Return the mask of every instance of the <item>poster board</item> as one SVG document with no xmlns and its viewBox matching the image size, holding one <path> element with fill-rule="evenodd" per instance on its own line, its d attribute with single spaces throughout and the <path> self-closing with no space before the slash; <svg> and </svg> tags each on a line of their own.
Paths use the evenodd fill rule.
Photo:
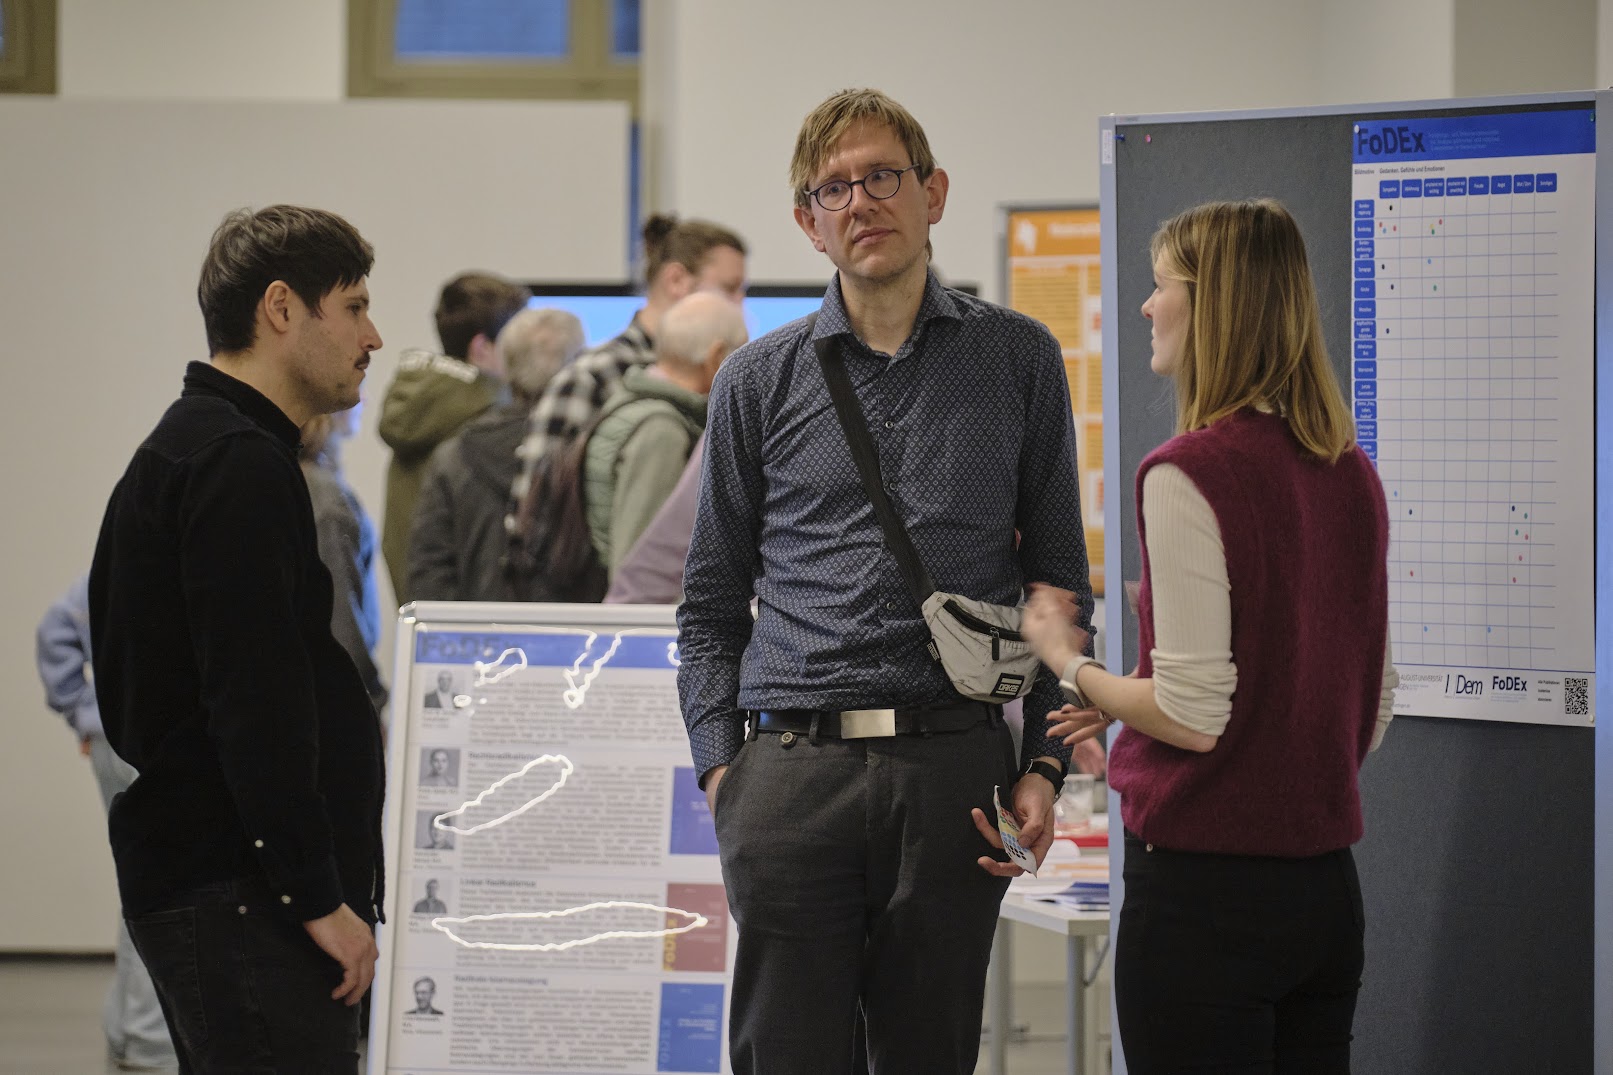
<svg viewBox="0 0 1613 1075">
<path fill-rule="evenodd" d="M 1360 1070 L 1395 1072 L 1613 1070 L 1613 924 L 1602 911 L 1613 888 L 1613 777 L 1596 769 L 1613 751 L 1598 741 L 1613 730 L 1574 713 L 1572 722 L 1495 718 L 1475 711 L 1453 721 L 1398 707 L 1395 723 L 1359 774 L 1366 834 L 1355 850 L 1367 915 L 1367 968 L 1357 1010 L 1354 1062 Z M 1103 211 L 1106 455 L 1112 492 L 1112 571 L 1131 579 L 1140 571 L 1132 477 L 1144 456 L 1172 434 L 1170 390 L 1148 371 L 1148 324 L 1135 312 L 1152 287 L 1147 243 L 1161 221 L 1204 200 L 1268 196 L 1280 199 L 1299 221 L 1318 290 L 1324 339 L 1341 384 L 1354 394 L 1354 316 L 1356 166 L 1357 127 L 1519 112 L 1607 110 L 1613 95 L 1606 91 L 1482 99 L 1102 118 L 1097 126 Z M 1613 336 L 1613 145 L 1604 138 L 1597 151 L 1595 212 L 1575 224 L 1596 231 L 1596 343 L 1607 349 Z M 1613 706 L 1613 649 L 1606 640 L 1613 613 L 1610 557 L 1596 563 L 1597 674 L 1585 684 L 1592 705 Z M 1613 378 L 1596 378 L 1595 432 L 1568 447 L 1584 460 L 1613 457 Z M 1109 664 L 1136 659 L 1136 616 L 1117 603 Z M 1613 470 L 1599 467 L 1595 507 L 1604 536 L 1613 501 Z M 1591 368 L 1597 355 L 1588 347 L 1565 359 Z M 1378 456 L 1384 458 L 1384 419 L 1379 412 Z M 1116 863 L 1114 901 L 1125 898 Z M 1590 590 L 1592 576 L 1564 581 Z M 1503 173 L 1473 164 L 1469 175 Z"/>
<path fill-rule="evenodd" d="M 1009 205 L 1001 207 L 999 240 L 1001 247 L 1003 304 L 1046 325 L 1060 345 L 1068 378 L 1076 439 L 1078 477 L 1093 596 L 1105 597 L 1102 321 L 1099 209 L 1095 204 Z"/>
<path fill-rule="evenodd" d="M 676 631 L 671 606 L 527 605 L 416 603 L 400 614 L 385 826 L 388 882 L 371 1024 L 370 1075 L 645 1075 L 663 1072 L 727 1072 L 727 1005 L 735 937 L 722 885 L 714 829 L 694 772 L 676 695 Z"/>
</svg>

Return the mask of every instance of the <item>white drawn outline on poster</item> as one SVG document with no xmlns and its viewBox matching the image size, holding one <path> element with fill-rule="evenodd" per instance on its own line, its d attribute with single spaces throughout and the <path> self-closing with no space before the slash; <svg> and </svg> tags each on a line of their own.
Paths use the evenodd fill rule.
<svg viewBox="0 0 1613 1075">
<path fill-rule="evenodd" d="M 635 901 L 610 900 L 554 911 L 501 912 L 453 917 L 436 917 L 429 924 L 465 948 L 518 952 L 560 952 L 610 939 L 641 939 L 674 936 L 703 928 L 710 923 L 705 916 L 696 912 Z M 596 910 L 614 910 L 619 909 L 644 910 L 666 915 L 676 915 L 688 920 L 684 925 L 654 930 L 613 930 L 560 942 L 514 943 L 471 941 L 461 937 L 450 927 L 490 921 L 552 920 Z"/>
<path fill-rule="evenodd" d="M 710 921 L 700 913 L 634 901 L 611 900 L 555 910 L 503 912 L 431 919 L 430 926 L 464 948 L 518 952 L 560 952 L 612 939 L 644 939 L 674 936 L 706 927 Z M 526 813 L 561 790 L 575 770 L 575 764 L 562 754 L 543 754 L 503 777 L 455 809 L 433 817 L 432 827 L 467 836 L 491 829 Z M 685 924 L 654 930 L 610 930 L 561 942 L 514 943 L 470 941 L 458 935 L 452 927 L 488 921 L 546 921 L 602 909 L 636 909 L 685 918 Z M 551 786 L 518 807 L 492 820 L 466 828 L 444 822 L 480 805 L 490 795 L 540 765 L 552 763 L 561 765 L 559 776 Z M 579 686 L 576 678 L 600 634 L 561 628 L 536 633 L 587 634 L 583 649 L 565 675 L 569 685 L 561 698 L 572 710 L 581 707 L 589 687 L 619 648 L 625 635 L 667 634 L 664 629 L 644 628 L 615 631 L 607 651 L 596 660 Z M 496 683 L 528 667 L 525 651 L 509 646 L 492 662 L 474 661 L 478 687 Z M 678 667 L 675 638 L 668 646 L 668 662 Z M 513 654 L 519 661 L 508 666 L 503 663 Z"/>
<path fill-rule="evenodd" d="M 615 654 L 626 636 L 672 635 L 667 647 L 668 663 L 675 668 L 682 665 L 677 652 L 676 632 L 669 632 L 663 628 L 629 628 L 614 632 L 609 646 L 584 674 L 582 668 L 600 635 L 588 629 L 536 627 L 530 633 L 585 636 L 582 648 L 573 664 L 563 672 L 568 685 L 561 698 L 568 708 L 577 709 L 584 703 L 587 691 L 604 667 Z M 473 665 L 478 675 L 476 686 L 493 684 L 528 666 L 525 652 L 517 647 L 506 648 L 493 662 L 476 661 Z M 518 659 L 516 664 L 506 668 L 502 665 L 512 654 Z"/>
<path fill-rule="evenodd" d="M 546 800 L 561 789 L 575 770 L 575 765 L 564 755 L 544 754 L 526 763 L 520 769 L 501 778 L 469 800 L 452 810 L 436 815 L 431 822 L 434 828 L 468 836 L 496 826 L 521 815 Z M 510 782 L 524 776 L 536 766 L 548 763 L 559 763 L 560 775 L 550 787 L 521 805 L 499 817 L 467 828 L 445 823 L 445 819 L 454 818 L 479 805 L 489 796 Z"/>
</svg>

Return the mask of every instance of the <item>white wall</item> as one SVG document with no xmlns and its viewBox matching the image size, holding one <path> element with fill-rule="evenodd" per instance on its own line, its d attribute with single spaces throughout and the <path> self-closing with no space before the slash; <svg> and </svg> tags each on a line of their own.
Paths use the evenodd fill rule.
<svg viewBox="0 0 1613 1075">
<path fill-rule="evenodd" d="M 1573 91 L 1592 87 L 1596 74 L 1597 50 L 1596 44 L 1597 0 L 1534 0 L 1524 5 L 1511 0 L 1455 0 L 1455 75 L 1452 93 L 1461 97 L 1541 91 Z"/>
<path fill-rule="evenodd" d="M 1436 99 L 1452 96 L 1454 82 L 1455 46 L 1454 32 L 1455 0 L 1354 0 L 1348 3 L 1322 3 L 1319 46 L 1320 96 L 1325 103 L 1341 104 L 1378 101 Z M 1384 31 L 1386 26 L 1394 27 L 1392 34 Z"/>
<path fill-rule="evenodd" d="M 1159 1 L 1033 0 L 1002 6 L 970 0 L 935 0 L 921 5 L 822 0 L 784 20 L 772 6 L 743 0 L 657 0 L 645 18 L 675 20 L 663 79 L 653 86 L 677 102 L 658 143 L 659 202 L 736 227 L 753 245 L 752 276 L 761 279 L 827 279 L 829 267 L 800 234 L 791 217 L 785 173 L 799 121 L 823 97 L 846 86 L 875 85 L 905 103 L 925 126 L 935 153 L 953 181 L 945 219 L 934 233 L 937 266 L 950 278 L 978 282 L 996 296 L 995 206 L 1008 200 L 1097 200 L 1097 119 L 1101 114 L 1308 105 L 1320 101 L 1317 55 L 1322 5 L 1281 0 L 1229 0 L 1211 5 Z"/>
<path fill-rule="evenodd" d="M 1613 85 L 1613 0 L 1598 0 L 1596 32 L 1597 46 L 1595 85 L 1600 88 L 1608 88 Z"/>
<path fill-rule="evenodd" d="M 144 102 L 15 98 L 0 101 L 0 143 L 7 147 L 0 199 L 0 344 L 11 411 L 0 427 L 0 498 L 14 505 L 0 562 L 0 675 L 19 687 L 0 783 L 0 863 L 50 898 L 0 920 L 0 950 L 98 947 L 110 941 L 115 902 L 92 778 L 60 724 L 40 703 L 32 661 L 33 628 L 40 613 L 88 563 L 106 496 L 139 441 L 178 391 L 185 360 L 207 357 L 194 286 L 209 235 L 225 210 L 291 200 L 347 215 L 375 246 L 374 317 L 387 345 L 370 370 L 368 396 L 375 401 L 390 379 L 401 346 L 436 344 L 430 315 L 441 281 L 463 268 L 482 267 L 524 278 L 621 280 L 625 274 L 626 107 L 618 104 L 383 102 Z M 345 459 L 350 479 L 373 515 L 381 510 L 385 452 L 375 435 L 373 406 Z"/>
<path fill-rule="evenodd" d="M 335 100 L 345 95 L 346 47 L 346 4 L 329 0 L 140 0 L 59 0 L 59 89 L 62 97 L 228 99 Z"/>
</svg>

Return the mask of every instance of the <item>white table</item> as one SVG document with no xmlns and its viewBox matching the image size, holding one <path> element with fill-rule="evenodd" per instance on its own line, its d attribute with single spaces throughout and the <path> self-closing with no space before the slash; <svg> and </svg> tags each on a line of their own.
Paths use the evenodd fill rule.
<svg viewBox="0 0 1613 1075">
<path fill-rule="evenodd" d="M 1006 1048 L 1012 1021 L 1012 967 L 1009 922 L 1016 922 L 1060 934 L 1066 938 L 1067 1014 L 1067 1070 L 1070 1075 L 1084 1075 L 1085 1046 L 1086 938 L 1108 935 L 1110 928 L 1109 911 L 1076 911 L 1010 891 L 1002 901 L 997 926 L 988 999 L 991 1031 L 989 1066 L 990 1075 L 1006 1075 Z"/>
</svg>

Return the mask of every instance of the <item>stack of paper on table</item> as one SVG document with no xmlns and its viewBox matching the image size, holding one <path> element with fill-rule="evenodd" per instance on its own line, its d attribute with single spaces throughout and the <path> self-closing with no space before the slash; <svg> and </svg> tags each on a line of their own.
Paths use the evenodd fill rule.
<svg viewBox="0 0 1613 1075">
<path fill-rule="evenodd" d="M 1107 855 L 1103 853 L 1082 853 L 1080 848 L 1068 840 L 1055 839 L 1036 878 L 1026 875 L 1017 878 L 1010 884 L 1010 891 L 1029 898 L 1079 910 L 1109 910 L 1109 867 Z"/>
</svg>

